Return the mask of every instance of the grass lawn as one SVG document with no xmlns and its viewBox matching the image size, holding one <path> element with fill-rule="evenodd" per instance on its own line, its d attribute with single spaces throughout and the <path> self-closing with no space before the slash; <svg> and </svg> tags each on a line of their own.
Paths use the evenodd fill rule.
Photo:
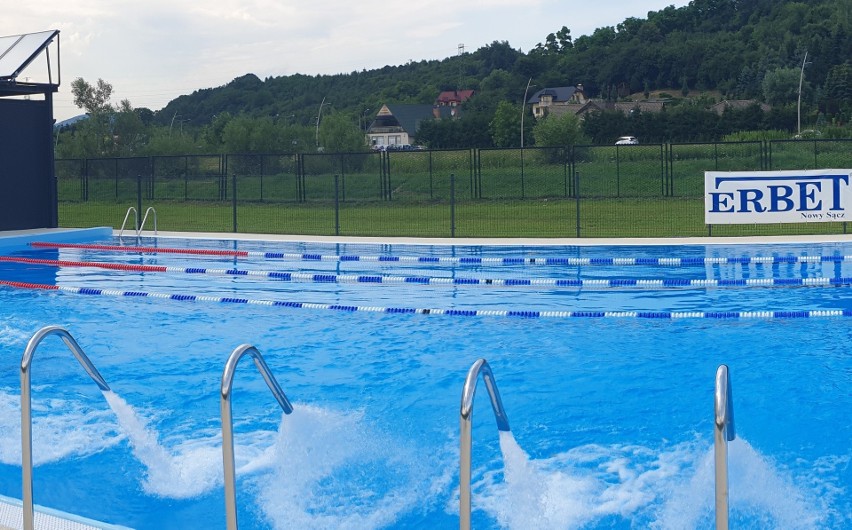
<svg viewBox="0 0 852 530">
<path fill-rule="evenodd" d="M 143 204 L 143 208 L 153 207 L 156 211 L 157 229 L 168 231 L 189 231 L 364 236 L 467 237 L 665 237 L 809 234 L 836 234 L 845 232 L 844 223 L 733 225 L 708 226 L 704 224 L 703 198 L 621 198 L 585 199 L 579 202 L 573 199 L 475 200 L 458 201 L 455 205 L 441 201 L 404 202 L 400 201 L 340 202 L 337 212 L 334 203 L 324 202 L 299 203 L 237 202 L 235 231 L 233 204 L 226 201 L 156 201 Z M 135 203 L 90 201 L 86 202 L 59 202 L 59 225 L 65 227 L 111 226 L 120 229 L 126 210 Z M 151 231 L 154 227 L 154 218 L 150 216 L 144 228 Z M 131 216 L 126 227 L 132 231 L 134 222 Z"/>
</svg>

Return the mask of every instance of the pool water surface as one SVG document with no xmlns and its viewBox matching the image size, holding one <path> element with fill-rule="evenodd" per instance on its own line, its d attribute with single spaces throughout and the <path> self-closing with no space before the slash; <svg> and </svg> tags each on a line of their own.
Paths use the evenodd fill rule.
<svg viewBox="0 0 852 530">
<path fill-rule="evenodd" d="M 850 316 L 750 316 L 747 312 L 852 311 L 848 281 L 807 287 L 796 282 L 852 277 L 852 244 L 609 246 L 468 246 L 302 243 L 145 238 L 144 246 L 321 255 L 329 259 L 293 260 L 80 248 L 25 248 L 5 255 L 40 262 L 0 261 L 0 280 L 63 287 L 62 291 L 0 285 L 0 495 L 21 498 L 19 360 L 29 338 L 44 325 L 59 324 L 74 336 L 113 390 L 102 395 L 58 338 L 44 341 L 33 359 L 34 499 L 38 504 L 137 529 L 225 528 L 219 390 L 225 359 L 241 343 L 256 345 L 293 405 L 294 413 L 284 416 L 254 366 L 246 359 L 237 367 L 233 396 L 240 528 L 458 528 L 459 404 L 464 377 L 475 360 L 485 357 L 493 370 L 512 430 L 499 436 L 484 388 L 476 394 L 473 418 L 473 528 L 713 528 L 713 392 L 716 367 L 726 363 L 731 373 L 737 437 L 729 446 L 731 528 L 852 528 L 852 361 L 848 352 L 852 323 Z M 612 265 L 608 258 L 700 258 L 828 256 L 835 259 L 802 262 L 671 265 Z M 723 287 L 637 285 L 655 279 L 744 283 Z M 332 256 L 413 256 L 460 258 L 440 261 L 339 260 Z M 602 263 L 577 265 L 516 263 L 543 257 L 597 259 Z M 125 292 L 192 295 L 196 300 L 118 295 Z M 224 270 L 274 271 L 280 276 L 215 273 Z M 127 264 L 129 271 L 97 267 L 93 263 Z M 204 297 L 244 299 L 253 303 L 205 301 Z M 731 318 L 698 317 L 701 312 L 737 314 Z M 99 294 L 78 294 L 78 288 L 105 290 Z M 135 266 L 167 266 L 164 273 Z M 288 307 L 255 302 L 293 302 Z"/>
</svg>

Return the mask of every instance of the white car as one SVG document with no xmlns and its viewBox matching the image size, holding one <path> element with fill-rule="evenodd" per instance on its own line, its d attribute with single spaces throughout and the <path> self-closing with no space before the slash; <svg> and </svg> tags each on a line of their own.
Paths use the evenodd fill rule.
<svg viewBox="0 0 852 530">
<path fill-rule="evenodd" d="M 634 136 L 623 136 L 619 137 L 615 143 L 615 145 L 638 145 L 638 139 Z"/>
</svg>

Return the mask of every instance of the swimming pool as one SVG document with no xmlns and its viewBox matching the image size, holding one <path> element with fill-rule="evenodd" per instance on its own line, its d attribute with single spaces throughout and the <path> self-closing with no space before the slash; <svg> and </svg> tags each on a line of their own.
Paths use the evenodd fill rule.
<svg viewBox="0 0 852 530">
<path fill-rule="evenodd" d="M 238 475 L 237 501 L 241 528 L 458 528 L 459 401 L 465 377 L 474 360 L 485 357 L 492 367 L 512 429 L 512 438 L 500 440 L 483 389 L 475 397 L 473 441 L 473 528 L 713 528 L 712 438 L 714 373 L 719 363 L 730 366 L 738 437 L 730 446 L 731 525 L 738 528 L 852 528 L 852 421 L 852 361 L 848 352 L 852 305 L 846 279 L 852 276 L 850 243 L 582 247 L 390 245 L 160 239 L 141 241 L 158 252 L 89 248 L 30 248 L 5 254 L 20 261 L 0 261 L 0 280 L 63 287 L 63 291 L 2 286 L 0 301 L 0 494 L 20 498 L 19 362 L 28 338 L 45 324 L 61 324 L 75 337 L 114 391 L 105 399 L 58 339 L 40 345 L 32 367 L 35 503 L 138 529 L 225 527 L 218 391 L 226 357 L 241 343 L 256 345 L 295 407 L 284 417 L 256 370 L 245 360 L 238 366 L 233 395 Z M 217 250 L 221 255 L 167 253 L 166 248 Z M 265 257 L 268 252 L 300 255 L 281 257 Z M 125 270 L 94 265 L 119 263 Z"/>
</svg>

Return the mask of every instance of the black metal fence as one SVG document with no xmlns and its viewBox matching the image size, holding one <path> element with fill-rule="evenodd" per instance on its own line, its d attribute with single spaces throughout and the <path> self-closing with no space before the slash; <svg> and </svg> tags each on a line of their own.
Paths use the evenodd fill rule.
<svg viewBox="0 0 852 530">
<path fill-rule="evenodd" d="M 359 153 L 182 155 L 127 158 L 56 160 L 60 227 L 119 226 L 131 206 L 140 214 L 154 208 L 160 230 L 331 235 L 446 237 L 639 237 L 829 233 L 845 233 L 845 223 L 707 226 L 704 222 L 704 171 L 852 168 L 852 140 L 790 141 L 507 149 L 396 151 Z"/>
</svg>

